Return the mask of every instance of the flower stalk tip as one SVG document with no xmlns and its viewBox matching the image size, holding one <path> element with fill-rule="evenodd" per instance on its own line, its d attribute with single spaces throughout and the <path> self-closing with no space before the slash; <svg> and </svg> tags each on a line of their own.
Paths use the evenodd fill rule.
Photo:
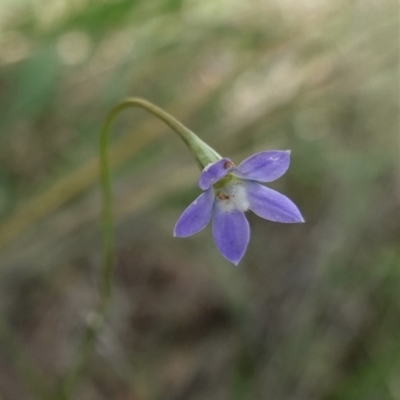
<svg viewBox="0 0 400 400">
<path fill-rule="evenodd" d="M 107 157 L 108 138 L 111 125 L 115 117 L 126 108 L 137 107 L 144 109 L 163 121 L 179 135 L 193 156 L 201 171 L 198 184 L 203 193 L 183 212 L 174 229 L 174 236 L 185 237 L 193 235 L 206 227 L 211 220 L 214 239 L 218 249 L 226 259 L 237 265 L 245 253 L 250 237 L 250 228 L 244 213 L 250 210 L 262 218 L 281 223 L 295 223 L 304 222 L 302 215 L 295 204 L 285 196 L 261 184 L 274 181 L 283 175 L 290 166 L 290 150 L 281 151 L 277 150 L 257 153 L 247 158 L 237 166 L 228 158 L 224 158 L 176 119 L 152 103 L 140 98 L 128 98 L 115 106 L 106 118 L 100 140 L 101 179 L 104 206 L 103 211 L 103 297 L 105 304 L 110 296 L 110 276 L 114 250 L 113 246 L 110 175 Z"/>
</svg>

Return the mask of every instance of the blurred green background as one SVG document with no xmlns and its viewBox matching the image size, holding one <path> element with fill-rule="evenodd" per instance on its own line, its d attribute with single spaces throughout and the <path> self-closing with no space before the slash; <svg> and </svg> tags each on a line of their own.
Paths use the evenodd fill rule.
<svg viewBox="0 0 400 400">
<path fill-rule="evenodd" d="M 97 149 L 100 126 L 109 108 L 125 96 L 142 96 L 169 111 L 223 155 L 238 162 L 255 152 L 270 149 L 292 149 L 292 163 L 287 175 L 270 185 L 290 197 L 301 209 L 307 224 L 283 226 L 248 215 L 253 235 L 247 252 L 238 269 L 225 261 L 215 248 L 209 228 L 186 240 L 172 238 L 173 226 L 183 210 L 200 192 L 196 185 L 199 171 L 179 138 L 159 121 L 141 110 L 125 111 L 114 125 L 110 151 L 113 167 L 113 188 L 117 243 L 113 305 L 109 319 L 75 388 L 74 400 L 383 400 L 400 398 L 400 267 L 399 70 L 399 6 L 395 0 L 36 0 L 0 0 L 0 400 L 53 399 L 78 350 L 79 341 L 96 305 L 101 247 Z"/>
</svg>

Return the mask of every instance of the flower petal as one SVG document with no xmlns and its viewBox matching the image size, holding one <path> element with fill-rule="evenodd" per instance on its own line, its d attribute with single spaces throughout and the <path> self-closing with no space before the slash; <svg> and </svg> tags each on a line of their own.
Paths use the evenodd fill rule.
<svg viewBox="0 0 400 400">
<path fill-rule="evenodd" d="M 274 190 L 273 190 L 255 182 L 246 181 L 245 186 L 246 184 L 247 195 L 251 210 L 260 217 L 273 221 L 284 223 L 294 223 L 305 222 L 300 212 L 295 204 L 290 199 Z"/>
<path fill-rule="evenodd" d="M 270 182 L 275 180 L 282 176 L 288 169 L 290 162 L 290 150 L 285 151 L 267 151 L 254 154 L 246 159 L 234 170 L 234 174 L 239 177 L 250 180 L 255 180 L 261 182 Z"/>
<path fill-rule="evenodd" d="M 236 265 L 238 265 L 246 250 L 250 236 L 250 231 L 249 224 L 243 212 L 236 210 L 228 212 L 223 211 L 218 205 L 218 201 L 215 203 L 212 227 L 214 239 L 218 249 L 226 259 Z"/>
<path fill-rule="evenodd" d="M 209 164 L 203 169 L 198 182 L 199 187 L 203 190 L 206 190 L 225 176 L 232 170 L 233 166 L 232 161 L 227 158 L 225 158 Z"/>
<path fill-rule="evenodd" d="M 185 237 L 193 235 L 206 227 L 211 218 L 214 199 L 214 190 L 211 188 L 203 193 L 193 202 L 185 210 L 177 222 L 174 229 L 174 236 Z"/>
</svg>

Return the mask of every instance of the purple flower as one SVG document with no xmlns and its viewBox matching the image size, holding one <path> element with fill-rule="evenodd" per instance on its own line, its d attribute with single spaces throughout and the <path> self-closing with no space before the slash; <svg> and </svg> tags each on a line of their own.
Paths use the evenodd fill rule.
<svg viewBox="0 0 400 400">
<path fill-rule="evenodd" d="M 212 217 L 212 230 L 215 242 L 218 249 L 226 259 L 237 265 L 245 253 L 250 237 L 250 228 L 244 213 L 250 210 L 262 218 L 281 223 L 295 223 L 304 222 L 302 215 L 294 203 L 285 196 L 276 191 L 262 185 L 258 182 L 270 182 L 279 178 L 287 171 L 290 161 L 290 151 L 267 151 L 254 154 L 235 167 L 231 160 L 224 158 L 208 165 L 204 168 L 198 182 L 199 187 L 204 191 L 183 213 L 177 222 L 174 231 L 174 236 L 186 237 L 194 234 L 205 228 Z"/>
</svg>

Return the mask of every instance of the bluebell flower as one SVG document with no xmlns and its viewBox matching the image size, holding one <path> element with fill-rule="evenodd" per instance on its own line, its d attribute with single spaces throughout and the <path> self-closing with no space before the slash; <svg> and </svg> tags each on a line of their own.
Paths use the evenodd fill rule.
<svg viewBox="0 0 400 400">
<path fill-rule="evenodd" d="M 302 215 L 295 204 L 285 196 L 259 183 L 272 182 L 280 177 L 287 171 L 290 161 L 290 151 L 266 151 L 252 155 L 237 166 L 228 158 L 223 158 L 209 164 L 203 169 L 198 182 L 199 187 L 204 191 L 195 201 L 188 206 L 177 222 L 174 231 L 174 236 L 181 237 L 188 237 L 204 229 L 212 218 L 212 231 L 217 248 L 226 259 L 237 265 L 245 253 L 250 237 L 250 227 L 244 213 L 249 210 L 262 218 L 272 221 L 284 223 L 297 223 L 304 222 Z"/>
</svg>

